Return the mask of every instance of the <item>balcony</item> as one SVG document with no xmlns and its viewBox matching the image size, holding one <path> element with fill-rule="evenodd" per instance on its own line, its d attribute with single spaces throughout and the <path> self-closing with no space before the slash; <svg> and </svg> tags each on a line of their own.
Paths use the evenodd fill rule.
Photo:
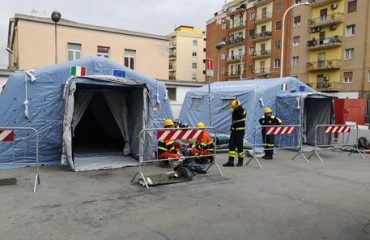
<svg viewBox="0 0 370 240">
<path fill-rule="evenodd" d="M 318 40 L 312 39 L 314 40 L 307 41 L 307 48 L 310 50 L 316 50 L 332 48 L 338 47 L 342 45 L 342 38 L 338 36 L 333 36 L 335 37 L 327 38 L 322 40 Z"/>
<path fill-rule="evenodd" d="M 258 15 L 253 19 L 256 24 L 259 24 L 273 20 L 272 19 L 272 14 L 270 13 L 263 13 L 265 14 Z"/>
<path fill-rule="evenodd" d="M 256 8 L 257 7 L 265 5 L 273 1 L 274 0 L 256 0 L 255 3 Z"/>
<path fill-rule="evenodd" d="M 317 90 L 319 91 L 326 92 L 339 91 L 341 87 L 341 83 L 338 81 L 331 81 L 327 78 L 323 78 L 321 79 L 317 79 L 317 82 L 315 83 L 308 83 L 308 85 L 313 87 Z"/>
<path fill-rule="evenodd" d="M 307 70 L 309 71 L 313 71 L 330 70 L 336 70 L 340 69 L 341 65 L 341 60 L 339 59 L 329 59 L 331 60 L 327 60 L 312 62 L 308 62 L 306 66 Z"/>
<path fill-rule="evenodd" d="M 263 41 L 271 38 L 272 36 L 272 32 L 270 31 L 262 31 L 264 32 L 254 34 L 252 37 L 255 41 Z"/>
<path fill-rule="evenodd" d="M 338 2 L 338 0 L 310 0 L 311 7 L 317 7 L 322 6 L 328 4 L 332 4 Z M 336 9 L 332 7 L 332 10 Z"/>
<path fill-rule="evenodd" d="M 227 57 L 227 62 L 230 63 L 235 62 L 239 62 L 243 60 L 245 55 L 243 54 L 241 55 L 231 55 Z"/>
<path fill-rule="evenodd" d="M 176 48 L 176 44 L 174 43 L 170 43 L 169 45 L 169 49 L 173 49 Z"/>
<path fill-rule="evenodd" d="M 169 71 L 171 72 L 175 72 L 176 70 L 175 66 L 174 66 L 170 64 L 169 67 Z"/>
<path fill-rule="evenodd" d="M 233 38 L 231 37 L 225 41 L 228 46 L 229 44 L 229 48 L 230 47 L 238 45 L 244 44 L 245 40 L 243 37 L 239 37 Z"/>
<path fill-rule="evenodd" d="M 240 6 L 234 9 L 232 9 L 230 8 L 227 12 L 227 14 L 228 16 L 235 15 L 239 14 L 246 11 L 246 6 L 245 4 L 241 4 Z"/>
<path fill-rule="evenodd" d="M 311 33 L 318 32 L 322 29 L 318 29 L 318 27 L 323 27 L 329 25 L 331 25 L 331 30 L 335 30 L 336 28 L 336 24 L 341 23 L 344 21 L 344 14 L 342 13 L 333 13 L 335 14 L 321 16 L 319 17 L 310 19 L 308 23 L 310 28 L 311 28 Z"/>
<path fill-rule="evenodd" d="M 170 61 L 171 60 L 176 59 L 176 54 L 175 53 L 171 53 L 169 56 Z"/>
<path fill-rule="evenodd" d="M 269 50 L 263 50 L 259 51 L 256 51 L 252 53 L 254 54 L 250 54 L 255 58 L 253 59 L 258 59 L 270 57 L 271 55 L 271 51 Z"/>
<path fill-rule="evenodd" d="M 234 22 L 234 24 L 230 24 L 227 29 L 229 32 L 234 31 L 236 31 L 242 29 L 246 26 L 245 22 Z"/>
</svg>

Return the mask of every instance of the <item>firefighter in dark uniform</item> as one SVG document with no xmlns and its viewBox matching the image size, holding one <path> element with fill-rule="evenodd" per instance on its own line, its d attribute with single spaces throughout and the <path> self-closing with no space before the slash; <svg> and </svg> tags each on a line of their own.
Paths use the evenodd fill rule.
<svg viewBox="0 0 370 240">
<path fill-rule="evenodd" d="M 274 139 L 274 135 L 266 135 L 266 128 L 262 128 L 262 138 L 264 145 L 265 151 L 264 149 L 265 155 L 262 157 L 267 160 L 272 160 L 273 158 Z M 270 108 L 266 107 L 264 110 L 264 115 L 263 117 L 259 119 L 259 123 L 263 126 L 268 125 L 281 125 L 282 123 L 281 119 L 277 117 L 272 115 L 272 111 Z"/>
<path fill-rule="evenodd" d="M 231 108 L 233 109 L 232 116 L 231 132 L 229 142 L 229 159 L 227 163 L 223 164 L 224 167 L 233 167 L 234 165 L 234 159 L 237 154 L 238 158 L 238 161 L 237 166 L 239 167 L 243 165 L 244 154 L 243 149 L 243 141 L 245 133 L 245 125 L 247 113 L 245 109 L 241 106 L 241 104 L 239 100 L 233 100 L 231 103 Z M 237 152 L 235 151 L 237 148 Z"/>
</svg>

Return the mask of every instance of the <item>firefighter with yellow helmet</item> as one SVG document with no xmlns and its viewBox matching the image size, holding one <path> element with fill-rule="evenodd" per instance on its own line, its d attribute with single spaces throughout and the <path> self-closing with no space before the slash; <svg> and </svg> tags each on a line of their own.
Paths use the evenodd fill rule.
<svg viewBox="0 0 370 240">
<path fill-rule="evenodd" d="M 173 140 L 163 140 L 158 142 L 158 155 L 159 159 L 166 159 L 179 160 L 180 156 L 175 146 L 175 144 Z M 170 119 L 165 119 L 163 123 L 164 128 L 175 128 L 175 126 L 174 122 Z M 165 164 L 163 165 L 169 165 L 169 162 L 167 161 L 163 163 Z"/>
<path fill-rule="evenodd" d="M 238 100 L 234 100 L 231 102 L 232 114 L 232 123 L 230 129 L 231 130 L 229 142 L 229 158 L 227 163 L 223 164 L 224 167 L 234 167 L 234 159 L 237 155 L 238 159 L 237 167 L 242 166 L 244 157 L 243 144 L 244 137 L 245 133 L 245 125 L 247 113 L 245 109 L 241 106 L 241 102 Z"/>
<path fill-rule="evenodd" d="M 265 151 L 264 149 L 265 155 L 262 157 L 267 160 L 272 160 L 273 158 L 274 139 L 274 135 L 266 135 L 266 128 L 262 128 L 262 138 L 264 145 Z M 272 115 L 272 111 L 271 108 L 267 107 L 264 110 L 264 115 L 263 117 L 259 119 L 259 123 L 263 126 L 270 125 L 280 125 L 282 124 L 282 120 L 276 116 Z"/>
<path fill-rule="evenodd" d="M 190 152 L 190 155 L 195 156 L 200 155 L 204 155 L 208 156 L 213 154 L 214 148 L 213 140 L 212 138 L 206 129 L 204 129 L 206 127 L 204 123 L 202 122 L 198 122 L 196 125 L 197 128 L 200 128 L 204 130 L 202 132 L 196 140 L 195 147 L 192 148 Z"/>
</svg>

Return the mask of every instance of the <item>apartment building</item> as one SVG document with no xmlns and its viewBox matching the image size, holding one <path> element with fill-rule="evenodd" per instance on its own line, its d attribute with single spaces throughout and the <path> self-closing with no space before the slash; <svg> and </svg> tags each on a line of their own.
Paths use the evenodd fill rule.
<svg viewBox="0 0 370 240">
<path fill-rule="evenodd" d="M 197 29 L 192 26 L 181 25 L 174 30 L 171 34 L 169 34 L 170 39 L 169 50 L 169 80 L 196 81 L 205 81 L 204 66 L 203 60 L 205 59 L 205 34 L 201 30 Z"/>
<path fill-rule="evenodd" d="M 293 15 L 293 23 L 291 39 L 293 44 L 290 59 L 291 63 L 290 74 L 296 76 L 316 89 L 320 91 L 336 93 L 337 96 L 354 98 L 361 97 L 370 98 L 367 93 L 370 89 L 370 76 L 369 71 L 370 67 L 369 48 L 369 1 L 347 0 L 310 0 L 310 7 L 295 8 Z M 295 0 L 294 4 L 302 1 Z"/>
<path fill-rule="evenodd" d="M 164 36 L 105 27 L 91 25 L 75 22 L 65 19 L 61 19 L 57 26 L 57 46 L 58 62 L 60 63 L 88 56 L 98 56 L 105 57 L 130 68 L 159 79 L 168 79 L 168 47 L 169 41 L 168 37 Z M 9 22 L 8 41 L 8 47 L 13 54 L 9 54 L 9 69 L 19 70 L 23 70 L 55 64 L 55 43 L 54 24 L 50 18 L 44 18 L 32 16 L 16 14 Z"/>
<path fill-rule="evenodd" d="M 289 2 L 281 0 L 234 0 L 226 3 L 221 10 L 217 12 L 213 18 L 207 21 L 207 58 L 211 58 L 216 59 L 215 69 L 216 73 L 211 80 L 218 81 L 257 78 L 265 78 L 278 77 L 280 73 L 280 63 L 282 28 L 282 18 L 285 11 L 289 6 Z M 287 21 L 285 28 L 290 28 L 291 21 Z M 289 58 L 289 54 L 283 54 L 285 61 Z M 285 67 L 284 72 L 287 73 L 289 67 Z"/>
</svg>

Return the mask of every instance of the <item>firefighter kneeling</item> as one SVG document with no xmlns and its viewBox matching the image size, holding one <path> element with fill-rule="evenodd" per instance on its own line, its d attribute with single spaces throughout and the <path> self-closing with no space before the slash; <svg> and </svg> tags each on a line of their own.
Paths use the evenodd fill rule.
<svg viewBox="0 0 370 240">
<path fill-rule="evenodd" d="M 158 142 L 158 158 L 161 159 L 179 160 L 180 159 L 180 155 L 178 151 L 175 146 L 175 142 L 172 140 L 164 140 Z M 164 128 L 175 128 L 174 123 L 171 119 L 167 119 L 163 122 Z M 165 161 L 160 165 L 168 167 L 169 165 L 169 161 Z"/>
<path fill-rule="evenodd" d="M 262 139 L 264 144 L 265 150 L 264 149 L 265 155 L 262 157 L 267 160 L 272 160 L 273 158 L 274 139 L 274 135 L 266 135 L 266 129 L 264 126 L 262 129 Z M 281 125 L 282 123 L 281 119 L 272 115 L 272 111 L 270 108 L 266 107 L 264 110 L 264 115 L 263 117 L 259 119 L 259 123 L 263 126 L 274 125 Z"/>
<path fill-rule="evenodd" d="M 192 156 L 200 156 L 200 158 L 199 159 L 195 159 L 195 162 L 202 163 L 208 163 L 209 159 L 212 163 L 213 161 L 213 156 L 214 148 L 213 140 L 209 133 L 204 129 L 206 125 L 202 122 L 198 122 L 196 125 L 197 128 L 202 128 L 203 130 L 201 135 L 197 138 L 195 146 L 191 149 L 190 154 Z M 206 157 L 201 157 L 204 156 Z"/>
</svg>

